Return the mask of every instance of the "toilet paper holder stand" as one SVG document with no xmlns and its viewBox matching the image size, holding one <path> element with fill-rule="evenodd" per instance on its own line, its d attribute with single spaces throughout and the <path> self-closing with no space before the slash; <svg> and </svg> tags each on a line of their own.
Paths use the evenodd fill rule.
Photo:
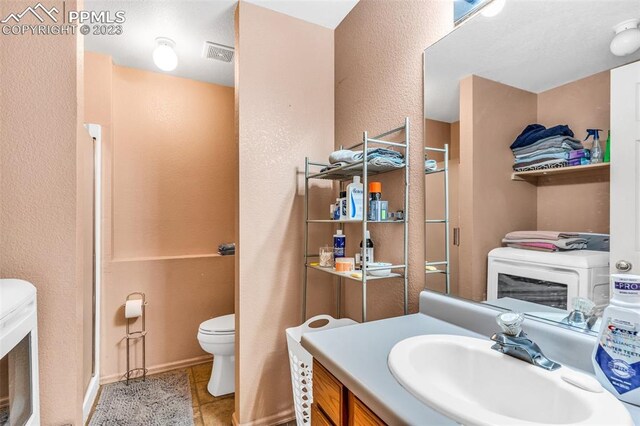
<svg viewBox="0 0 640 426">
<path fill-rule="evenodd" d="M 141 329 L 136 331 L 131 331 L 130 326 L 132 321 L 134 321 L 138 318 L 126 318 L 126 334 L 125 338 L 126 342 L 126 366 L 127 370 L 125 374 L 126 380 L 126 384 L 128 387 L 130 379 L 140 377 L 141 372 L 143 381 L 146 381 L 146 377 L 148 370 L 146 367 L 146 324 L 145 311 L 147 303 L 145 294 L 141 292 L 134 292 L 127 295 L 125 302 L 122 307 L 126 307 L 126 302 L 135 299 L 141 299 L 142 301 L 141 321 Z M 132 340 L 138 340 L 141 339 L 142 349 L 142 368 L 130 368 L 130 346 Z"/>
</svg>

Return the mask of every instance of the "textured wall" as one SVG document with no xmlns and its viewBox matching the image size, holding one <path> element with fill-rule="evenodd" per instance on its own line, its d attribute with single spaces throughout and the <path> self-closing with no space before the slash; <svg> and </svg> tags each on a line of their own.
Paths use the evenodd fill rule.
<svg viewBox="0 0 640 426">
<path fill-rule="evenodd" d="M 134 291 L 146 292 L 149 305 L 147 312 L 147 366 L 157 371 L 208 355 L 200 349 L 196 336 L 199 324 L 208 318 L 233 312 L 233 258 L 211 257 L 219 243 L 234 240 L 236 150 L 233 141 L 233 89 L 155 73 L 114 66 L 109 56 L 86 53 L 87 121 L 103 125 L 103 279 L 101 373 L 103 381 L 116 380 L 126 369 L 125 347 L 122 341 L 125 325 L 121 306 L 127 294 Z"/>
<path fill-rule="evenodd" d="M 539 180 L 538 192 L 537 219 L 538 229 L 544 230 L 548 229 L 570 231 L 609 233 L 609 180 L 608 173 L 587 176 L 582 175 L 572 176 L 568 175 L 558 178 L 543 178 Z M 610 72 L 606 71 L 538 94 L 538 122 L 546 126 L 552 126 L 558 124 L 568 124 L 575 133 L 575 137 L 581 140 L 585 137 L 587 128 L 599 128 L 604 130 L 601 134 L 601 143 L 603 151 L 606 146 L 607 131 L 610 127 Z"/>
<path fill-rule="evenodd" d="M 333 147 L 334 122 L 334 42 L 333 31 L 241 1 L 239 5 L 236 67 L 239 125 L 239 254 L 236 281 L 236 303 L 238 315 L 236 327 L 236 362 L 237 370 L 236 417 L 239 424 L 275 424 L 293 417 L 293 410 L 285 329 L 301 323 L 301 282 L 303 270 L 303 221 L 304 157 L 309 156 L 318 160 L 326 157 Z M 331 312 L 333 292 L 331 280 L 318 276 L 313 278 L 308 301 L 313 304 L 309 313 Z M 313 184 L 314 200 L 309 214 L 313 217 L 326 217 L 331 195 L 326 185 Z M 332 231 L 329 225 L 315 225 L 311 251 L 320 244 L 330 242 Z"/>
<path fill-rule="evenodd" d="M 335 31 L 335 145 L 349 145 L 361 140 L 364 129 L 374 135 L 402 124 L 407 115 L 411 122 L 411 147 L 409 267 L 409 302 L 411 311 L 417 311 L 419 292 L 424 288 L 424 205 L 423 140 L 424 121 L 423 110 L 423 50 L 448 32 L 453 27 L 453 7 L 450 1 L 428 0 L 396 1 L 361 0 Z M 374 282 L 369 285 L 368 302 L 368 320 L 402 314 L 402 284 L 400 280 Z M 396 259 L 401 251 L 401 229 L 379 226 L 372 231 L 376 247 L 376 257 L 381 260 Z M 346 292 L 346 316 L 360 319 L 361 299 L 358 286 L 350 286 Z M 383 177 L 383 198 L 394 201 L 403 182 L 397 176 Z M 359 244 L 361 238 L 356 231 L 351 231 L 353 243 Z M 397 201 L 389 206 L 397 208 Z"/>
<path fill-rule="evenodd" d="M 78 248 L 84 236 L 80 228 L 83 200 L 76 195 L 82 176 L 78 162 L 88 136 L 82 128 L 82 59 L 77 57 L 81 46 L 74 36 L 3 36 L 0 45 L 0 177 L 0 276 L 4 278 L 20 278 L 31 282 L 37 287 L 38 309 L 41 424 L 82 424 L 82 292 L 81 277 L 82 254 Z M 2 1 L 0 5 L 0 16 L 24 9 L 25 3 Z M 61 7 L 60 2 L 42 2 L 47 6 Z M 76 8 L 76 1 L 67 1 L 66 8 Z M 22 23 L 37 23 L 26 19 Z"/>
<path fill-rule="evenodd" d="M 487 253 L 492 249 L 501 246 L 501 241 L 505 234 L 512 231 L 536 228 L 536 187 L 526 182 L 511 180 L 513 155 L 506 141 L 512 141 L 528 123 L 535 122 L 537 115 L 536 94 L 474 76 L 462 80 L 460 86 L 461 107 L 460 112 L 460 185 L 459 189 L 461 236 L 459 256 L 462 261 L 459 272 L 459 296 L 475 300 L 486 300 L 486 283 Z"/>
</svg>

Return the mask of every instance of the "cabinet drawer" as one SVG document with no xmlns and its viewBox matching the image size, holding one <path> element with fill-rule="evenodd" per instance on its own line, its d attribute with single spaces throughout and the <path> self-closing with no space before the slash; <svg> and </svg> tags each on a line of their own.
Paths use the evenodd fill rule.
<svg viewBox="0 0 640 426">
<path fill-rule="evenodd" d="M 331 422 L 318 407 L 318 405 L 314 403 L 311 408 L 311 426 L 334 426 Z"/>
<path fill-rule="evenodd" d="M 337 426 L 343 426 L 346 422 L 345 410 L 346 410 L 345 390 L 342 384 L 318 362 L 314 360 L 313 365 L 313 398 L 314 404 L 317 404 L 321 410 L 332 423 Z"/>
<path fill-rule="evenodd" d="M 348 398 L 349 426 L 383 426 L 386 424 L 379 418 L 365 405 L 356 397 L 350 392 L 349 393 Z"/>
</svg>

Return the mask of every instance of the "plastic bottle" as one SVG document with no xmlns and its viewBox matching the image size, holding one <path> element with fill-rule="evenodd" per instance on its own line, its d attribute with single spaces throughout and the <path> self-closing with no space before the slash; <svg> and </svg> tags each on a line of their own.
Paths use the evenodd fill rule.
<svg viewBox="0 0 640 426">
<path fill-rule="evenodd" d="M 380 204 L 375 202 L 381 200 L 381 196 L 382 186 L 381 182 L 369 182 L 369 201 L 368 220 L 373 221 L 381 221 L 379 210 Z"/>
<path fill-rule="evenodd" d="M 352 183 L 348 185 L 346 190 L 347 196 L 347 220 L 363 220 L 363 186 L 361 182 L 359 176 L 355 176 Z"/>
<path fill-rule="evenodd" d="M 337 258 L 345 257 L 346 237 L 340 228 L 333 237 L 334 259 Z"/>
<path fill-rule="evenodd" d="M 360 261 L 361 265 L 364 262 L 369 263 L 374 262 L 374 244 L 370 237 L 370 232 L 368 229 L 366 232 L 366 248 L 363 253 L 363 241 L 360 242 Z"/>
<path fill-rule="evenodd" d="M 339 209 L 338 220 L 347 220 L 348 216 L 347 215 L 347 192 L 345 191 L 341 191 L 340 194 Z"/>
<path fill-rule="evenodd" d="M 336 205 L 331 203 L 329 211 L 330 209 L 329 217 L 331 220 L 335 220 Z"/>
<path fill-rule="evenodd" d="M 594 164 L 601 163 L 603 160 L 603 152 L 600 143 L 599 136 L 599 132 L 603 130 L 600 129 L 587 129 L 587 136 L 585 139 L 585 141 L 589 139 L 589 137 L 593 137 L 593 144 L 591 150 L 591 163 Z"/>
<path fill-rule="evenodd" d="M 610 153 L 611 137 L 611 133 L 609 129 L 608 133 L 605 150 L 603 161 L 606 163 L 609 163 L 610 161 Z"/>
<path fill-rule="evenodd" d="M 334 206 L 333 219 L 336 220 L 340 220 L 340 216 L 341 200 L 340 198 L 337 198 Z"/>
<path fill-rule="evenodd" d="M 592 356 L 593 364 L 596 376 L 602 385 L 620 400 L 640 406 L 640 275 L 612 274 L 611 279 L 613 296 L 603 314 L 601 327 L 597 343 Z"/>
</svg>

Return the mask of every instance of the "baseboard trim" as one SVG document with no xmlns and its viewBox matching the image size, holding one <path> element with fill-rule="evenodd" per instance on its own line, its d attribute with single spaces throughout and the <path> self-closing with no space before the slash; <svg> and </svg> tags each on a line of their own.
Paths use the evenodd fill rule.
<svg viewBox="0 0 640 426">
<path fill-rule="evenodd" d="M 232 417 L 232 422 L 234 426 L 252 426 L 275 425 L 280 425 L 288 422 L 295 419 L 295 411 L 292 409 L 288 409 L 275 414 L 248 422 L 244 423 L 239 423 L 235 411 Z"/>
<path fill-rule="evenodd" d="M 210 354 L 197 357 L 158 365 L 150 367 L 148 367 L 148 374 L 157 374 L 177 369 L 190 367 L 194 365 L 201 364 L 207 362 L 211 362 L 213 358 Z M 119 374 L 102 376 L 100 380 L 100 385 L 103 385 L 116 382 L 122 380 L 124 377 L 124 373 Z"/>
</svg>

